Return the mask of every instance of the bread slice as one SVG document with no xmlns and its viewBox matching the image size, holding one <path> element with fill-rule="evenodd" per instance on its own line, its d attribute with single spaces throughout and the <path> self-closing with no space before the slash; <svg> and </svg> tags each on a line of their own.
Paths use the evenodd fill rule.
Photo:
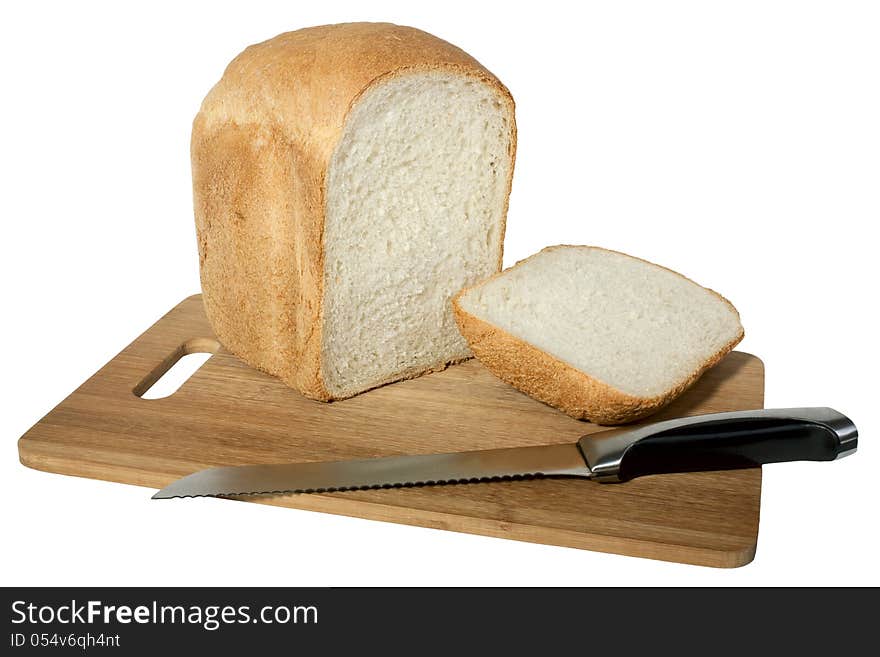
<svg viewBox="0 0 880 657">
<path fill-rule="evenodd" d="M 508 90 L 485 68 L 457 47 L 417 29 L 381 23 L 355 23 L 302 29 L 250 47 L 236 57 L 204 101 L 193 126 L 192 149 L 194 200 L 204 304 L 214 331 L 225 347 L 250 364 L 275 375 L 310 398 L 325 400 L 344 398 L 373 387 L 433 370 L 472 356 L 451 315 L 451 297 L 460 289 L 499 271 L 515 149 L 514 103 Z"/>
<path fill-rule="evenodd" d="M 744 335 L 737 310 L 723 297 L 666 268 L 617 252 L 589 246 L 551 246 L 485 281 L 460 292 L 453 301 L 457 322 L 477 358 L 493 373 L 520 390 L 579 419 L 587 419 L 600 424 L 618 424 L 634 421 L 654 412 L 682 393 L 706 370 L 734 348 Z"/>
</svg>

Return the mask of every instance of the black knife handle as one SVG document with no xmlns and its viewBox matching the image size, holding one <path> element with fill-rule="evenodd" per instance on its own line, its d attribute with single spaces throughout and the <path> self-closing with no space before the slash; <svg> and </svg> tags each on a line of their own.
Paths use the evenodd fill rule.
<svg viewBox="0 0 880 657">
<path fill-rule="evenodd" d="M 629 429 L 603 432 L 585 436 L 577 443 L 593 473 L 593 480 L 604 482 L 619 482 L 650 474 L 743 468 L 784 461 L 829 461 L 851 454 L 856 450 L 858 434 L 856 426 L 849 418 L 830 408 L 798 408 L 794 409 L 769 409 L 705 415 L 666 421 Z"/>
</svg>

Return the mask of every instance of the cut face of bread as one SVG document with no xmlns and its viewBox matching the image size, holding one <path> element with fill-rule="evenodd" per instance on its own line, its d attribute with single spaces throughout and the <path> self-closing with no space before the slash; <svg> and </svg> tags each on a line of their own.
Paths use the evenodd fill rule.
<svg viewBox="0 0 880 657">
<path fill-rule="evenodd" d="M 332 397 L 345 397 L 369 387 L 469 357 L 471 352 L 455 326 L 450 300 L 457 291 L 496 272 L 500 263 L 505 203 L 510 165 L 510 117 L 497 92 L 481 80 L 447 72 L 426 72 L 397 75 L 367 90 L 352 110 L 329 166 L 324 234 L 324 300 L 322 369 L 326 388 Z"/>
<path fill-rule="evenodd" d="M 736 309 L 723 297 L 670 270 L 623 254 L 594 247 L 560 246 L 544 250 L 480 284 L 461 292 L 454 302 L 459 327 L 479 359 L 495 374 L 527 393 L 576 417 L 604 424 L 629 422 L 655 411 L 680 394 L 742 339 L 743 331 Z"/>
</svg>

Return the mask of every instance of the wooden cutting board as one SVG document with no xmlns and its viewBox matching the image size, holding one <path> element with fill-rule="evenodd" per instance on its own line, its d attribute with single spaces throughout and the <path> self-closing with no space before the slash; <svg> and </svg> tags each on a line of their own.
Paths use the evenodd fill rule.
<svg viewBox="0 0 880 657">
<path fill-rule="evenodd" d="M 271 377 L 246 366 L 219 346 L 205 317 L 200 295 L 186 298 L 35 425 L 18 441 L 21 463 L 40 470 L 158 488 L 206 466 L 332 460 L 569 442 L 602 428 L 573 419 L 506 386 L 473 360 L 434 374 L 380 388 L 348 400 L 327 404 L 308 400 Z M 542 480 L 309 495 L 278 495 L 249 499 L 261 503 L 556 545 L 718 567 L 736 567 L 752 561 L 756 546 L 760 505 L 761 469 L 653 476 L 614 486 L 579 480 Z M 734 351 L 657 418 L 763 407 L 763 366 L 758 357 Z M 150 401 L 138 397 L 184 354 L 201 351 L 215 353 L 175 394 Z"/>
</svg>

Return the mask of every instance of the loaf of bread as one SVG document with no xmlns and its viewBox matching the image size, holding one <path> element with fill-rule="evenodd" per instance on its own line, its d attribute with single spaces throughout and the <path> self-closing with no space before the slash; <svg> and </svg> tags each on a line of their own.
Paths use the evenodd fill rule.
<svg viewBox="0 0 880 657">
<path fill-rule="evenodd" d="M 495 76 L 459 48 L 419 30 L 389 24 L 355 23 L 311 28 L 284 34 L 250 47 L 233 60 L 204 101 L 192 127 L 192 159 L 195 213 L 204 304 L 212 326 L 224 346 L 249 364 L 277 376 L 307 396 L 319 400 L 341 399 L 383 384 L 438 369 L 472 355 L 452 316 L 451 297 L 461 289 L 500 270 L 507 204 L 513 172 L 516 137 L 513 98 Z"/>
<path fill-rule="evenodd" d="M 478 359 L 494 374 L 522 391 L 575 417 L 603 424 L 626 423 L 645 417 L 674 399 L 739 343 L 744 334 L 736 309 L 725 298 L 664 267 L 613 251 L 587 246 L 552 246 L 483 282 L 462 291 L 454 300 L 456 320 Z"/>
</svg>

